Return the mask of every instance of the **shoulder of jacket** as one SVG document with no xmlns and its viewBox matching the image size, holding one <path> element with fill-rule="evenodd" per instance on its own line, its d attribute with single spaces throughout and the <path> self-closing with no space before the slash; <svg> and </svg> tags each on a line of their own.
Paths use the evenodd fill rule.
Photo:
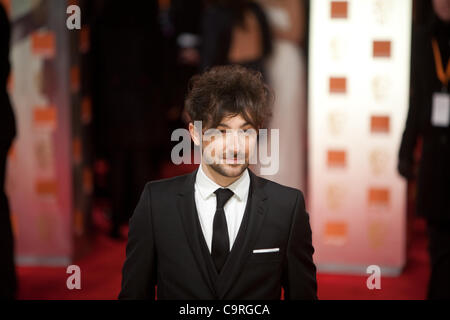
<svg viewBox="0 0 450 320">
<path fill-rule="evenodd" d="M 185 183 L 192 173 L 188 173 L 183 175 L 167 178 L 160 179 L 147 182 L 146 186 L 144 187 L 148 188 L 151 193 L 157 193 L 161 192 L 168 193 L 179 191 L 180 189 Z"/>
<path fill-rule="evenodd" d="M 296 199 L 299 195 L 302 199 L 304 197 L 302 191 L 296 188 L 290 187 L 262 177 L 257 176 L 257 179 L 259 179 L 259 182 L 263 184 L 264 189 L 268 195 L 275 194 L 281 194 L 290 198 Z"/>
</svg>

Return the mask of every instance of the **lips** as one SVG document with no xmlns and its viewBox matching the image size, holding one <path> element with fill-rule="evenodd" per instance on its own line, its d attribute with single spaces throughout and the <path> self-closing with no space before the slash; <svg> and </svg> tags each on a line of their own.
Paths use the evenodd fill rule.
<svg viewBox="0 0 450 320">
<path fill-rule="evenodd" d="M 239 162 L 243 163 L 244 161 L 245 163 L 245 159 L 243 158 L 225 158 L 224 161 L 227 164 L 240 164 Z"/>
</svg>

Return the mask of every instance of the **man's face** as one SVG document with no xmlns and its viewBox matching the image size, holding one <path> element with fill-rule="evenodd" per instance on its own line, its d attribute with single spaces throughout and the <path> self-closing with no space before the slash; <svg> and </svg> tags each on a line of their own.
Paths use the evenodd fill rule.
<svg viewBox="0 0 450 320">
<path fill-rule="evenodd" d="M 257 138 L 256 129 L 240 115 L 234 116 L 224 117 L 218 126 L 211 130 L 205 130 L 202 142 L 202 149 L 203 161 L 212 169 L 221 175 L 228 177 L 239 177 L 248 166 L 250 157 L 254 154 Z"/>
<path fill-rule="evenodd" d="M 450 0 L 434 0 L 432 1 L 433 5 L 433 8 L 436 14 L 439 18 L 440 19 L 445 22 L 450 22 Z"/>
</svg>

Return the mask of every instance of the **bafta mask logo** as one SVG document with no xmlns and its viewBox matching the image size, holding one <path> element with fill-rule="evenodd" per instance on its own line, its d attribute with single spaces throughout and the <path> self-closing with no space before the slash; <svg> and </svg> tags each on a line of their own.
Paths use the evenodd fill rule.
<svg viewBox="0 0 450 320">
<path fill-rule="evenodd" d="M 54 155 L 53 144 L 51 135 L 43 134 L 36 134 L 35 150 L 36 164 L 39 171 L 39 175 L 41 176 L 54 177 Z"/>
<path fill-rule="evenodd" d="M 328 125 L 329 131 L 332 136 L 338 136 L 342 134 L 344 130 L 346 123 L 346 116 L 344 112 L 338 111 L 333 111 L 329 113 L 328 118 Z"/>
<path fill-rule="evenodd" d="M 384 25 L 389 22 L 392 10 L 392 0 L 374 0 L 373 3 L 373 16 L 376 23 L 380 25 Z"/>
<path fill-rule="evenodd" d="M 380 176 L 387 173 L 388 170 L 389 154 L 386 150 L 382 149 L 373 149 L 369 154 L 369 160 L 371 173 L 376 176 Z"/>
<path fill-rule="evenodd" d="M 372 80 L 371 83 L 371 87 L 374 100 L 378 103 L 382 103 L 386 101 L 389 95 L 389 90 L 391 86 L 391 83 L 388 77 L 380 75 L 376 75 Z"/>
<path fill-rule="evenodd" d="M 327 187 L 326 194 L 326 200 L 327 206 L 330 210 L 334 211 L 338 210 L 342 208 L 342 204 L 344 200 L 345 196 L 345 188 L 339 185 L 330 185 Z"/>
<path fill-rule="evenodd" d="M 371 221 L 368 225 L 368 236 L 369 246 L 374 249 L 377 249 L 382 248 L 385 243 L 386 237 L 387 239 L 388 230 L 388 226 L 385 222 L 381 221 Z"/>
<path fill-rule="evenodd" d="M 37 216 L 37 222 L 36 224 L 38 232 L 39 238 L 40 240 L 46 243 L 51 243 L 53 239 L 54 234 L 54 230 L 56 230 L 55 220 L 54 216 L 50 213 L 41 213 L 41 214 Z"/>
<path fill-rule="evenodd" d="M 347 44 L 345 40 L 339 37 L 333 37 L 330 41 L 330 56 L 331 60 L 335 61 L 339 61 L 343 60 L 346 56 L 346 54 Z"/>
</svg>

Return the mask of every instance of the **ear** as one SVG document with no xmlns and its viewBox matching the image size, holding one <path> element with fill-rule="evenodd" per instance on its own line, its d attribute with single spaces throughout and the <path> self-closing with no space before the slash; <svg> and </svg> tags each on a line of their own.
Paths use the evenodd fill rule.
<svg viewBox="0 0 450 320">
<path fill-rule="evenodd" d="M 200 144 L 201 138 L 201 134 L 197 129 L 191 121 L 189 124 L 189 130 L 191 138 L 196 146 L 199 146 Z"/>
</svg>

